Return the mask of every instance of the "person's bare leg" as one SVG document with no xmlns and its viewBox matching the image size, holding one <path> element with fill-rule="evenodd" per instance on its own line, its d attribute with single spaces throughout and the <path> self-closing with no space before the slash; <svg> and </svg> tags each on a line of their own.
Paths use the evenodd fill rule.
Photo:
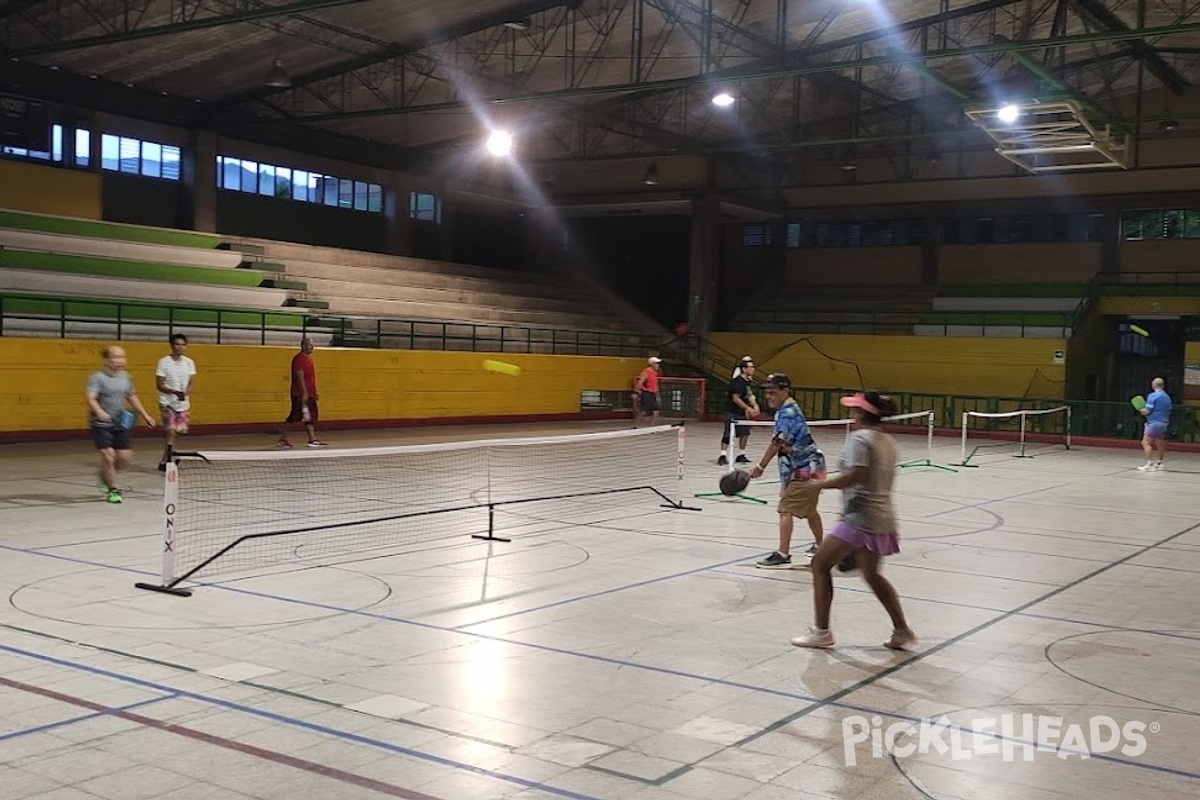
<svg viewBox="0 0 1200 800">
<path fill-rule="evenodd" d="M 98 451 L 100 462 L 100 476 L 106 487 L 112 489 L 117 487 L 116 479 L 115 456 L 115 451 L 111 448 L 106 448 Z"/>
<path fill-rule="evenodd" d="M 880 555 L 864 548 L 857 551 L 858 561 L 864 579 L 888 613 L 893 625 L 893 635 L 887 645 L 898 649 L 915 641 L 915 635 L 907 622 L 895 588 L 879 571 Z"/>
<path fill-rule="evenodd" d="M 1148 436 L 1144 436 L 1141 443 L 1147 463 L 1151 463 L 1153 454 L 1154 447 L 1153 440 Z"/>
<path fill-rule="evenodd" d="M 132 462 L 132 450 L 129 449 L 115 450 L 114 467 L 113 471 L 114 477 L 120 472 L 128 468 Z"/>
<path fill-rule="evenodd" d="M 165 463 L 171 460 L 174 452 L 174 448 L 177 440 L 177 433 L 174 423 L 163 426 L 165 439 L 165 447 L 161 463 Z"/>
<path fill-rule="evenodd" d="M 789 555 L 792 536 L 794 528 L 794 519 L 790 513 L 779 513 L 779 543 L 778 552 L 782 555 Z"/>
<path fill-rule="evenodd" d="M 832 537 L 828 537 L 823 539 L 810 565 L 813 575 L 814 597 L 814 615 L 815 627 L 821 630 L 828 630 L 830 626 L 831 607 L 833 596 L 833 584 L 831 571 L 838 562 L 855 550 L 853 546 L 843 540 Z"/>
<path fill-rule="evenodd" d="M 807 518 L 808 525 L 813 537 L 814 541 L 819 547 L 824 538 L 823 520 L 819 513 L 815 512 Z"/>
<path fill-rule="evenodd" d="M 1161 465 L 1164 461 L 1167 448 L 1167 440 L 1164 438 L 1155 441 L 1157 456 L 1157 460 Z"/>
</svg>

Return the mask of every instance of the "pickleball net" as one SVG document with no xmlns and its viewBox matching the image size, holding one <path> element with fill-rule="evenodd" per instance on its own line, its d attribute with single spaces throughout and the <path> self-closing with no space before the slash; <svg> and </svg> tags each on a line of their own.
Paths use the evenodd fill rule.
<svg viewBox="0 0 1200 800">
<path fill-rule="evenodd" d="M 161 584 L 137 583 L 139 588 L 189 595 L 180 583 L 222 573 L 259 570 L 292 562 L 324 564 L 395 552 L 427 542 L 456 541 L 463 536 L 508 541 L 496 535 L 496 509 L 513 504 L 558 501 L 555 513 L 567 520 L 604 496 L 630 494 L 629 503 L 661 501 L 667 508 L 682 509 L 684 429 L 680 424 L 630 430 L 551 436 L 461 441 L 389 447 L 310 451 L 209 451 L 181 454 L 168 466 L 164 482 L 164 534 Z"/>
<path fill-rule="evenodd" d="M 1034 458 L 1027 445 L 1033 440 L 1047 450 L 1071 449 L 1072 410 L 1068 404 L 1052 408 L 1040 409 L 1020 409 L 1012 412 L 994 413 L 962 411 L 961 430 L 961 460 L 957 466 L 978 468 L 977 457 L 985 453 L 998 454 L 1005 453 L 1017 458 Z"/>
</svg>

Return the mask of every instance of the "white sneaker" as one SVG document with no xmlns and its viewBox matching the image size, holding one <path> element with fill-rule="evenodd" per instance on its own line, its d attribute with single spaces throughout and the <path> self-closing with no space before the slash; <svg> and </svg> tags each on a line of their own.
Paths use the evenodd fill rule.
<svg viewBox="0 0 1200 800">
<path fill-rule="evenodd" d="M 1155 465 L 1151 462 L 1147 462 L 1147 463 L 1137 468 L 1138 471 L 1143 472 L 1153 471 L 1155 469 Z"/>
<path fill-rule="evenodd" d="M 807 648 L 830 648 L 834 646 L 835 642 L 833 635 L 829 629 L 822 630 L 815 627 L 810 627 L 807 633 L 791 638 L 790 642 L 793 646 Z"/>
<path fill-rule="evenodd" d="M 1155 464 L 1154 471 L 1165 471 L 1165 464 L 1160 461 Z"/>
<path fill-rule="evenodd" d="M 888 640 L 884 642 L 884 646 L 889 649 L 902 651 L 907 650 L 917 642 L 915 634 L 911 629 L 899 630 L 901 629 L 894 629 L 892 635 Z"/>
</svg>

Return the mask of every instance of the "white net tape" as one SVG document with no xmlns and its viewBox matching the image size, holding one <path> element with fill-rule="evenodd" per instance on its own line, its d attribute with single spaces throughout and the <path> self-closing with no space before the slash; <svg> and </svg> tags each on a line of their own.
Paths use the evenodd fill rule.
<svg viewBox="0 0 1200 800">
<path fill-rule="evenodd" d="M 168 467 L 165 486 L 166 535 L 162 581 L 169 586 L 193 575 L 257 568 L 296 559 L 321 563 L 368 551 L 393 550 L 415 543 L 493 531 L 493 507 L 513 503 L 560 501 L 563 515 L 570 516 L 572 498 L 593 498 L 643 490 L 678 507 L 682 474 L 683 427 L 658 426 L 640 429 L 559 436 L 476 440 L 393 447 L 281 452 L 243 451 L 190 453 Z"/>
<path fill-rule="evenodd" d="M 1061 415 L 1062 419 L 1055 436 L 1061 435 L 1063 444 L 1068 451 L 1071 446 L 1071 409 L 1068 404 L 1056 407 L 1045 409 L 1024 409 L 1003 413 L 989 412 L 966 411 L 962 412 L 961 444 L 961 457 L 960 466 L 976 466 L 968 463 L 981 446 L 977 446 L 968 454 L 968 440 L 970 433 L 972 420 L 988 420 L 996 427 L 1006 421 L 1015 421 L 1018 425 L 1018 434 L 1019 452 L 1016 457 L 1027 458 L 1028 417 L 1040 418 Z"/>
</svg>

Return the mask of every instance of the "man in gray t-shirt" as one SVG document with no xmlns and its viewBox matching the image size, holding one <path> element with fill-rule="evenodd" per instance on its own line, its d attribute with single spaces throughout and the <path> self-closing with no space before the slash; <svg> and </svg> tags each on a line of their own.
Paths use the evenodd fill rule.
<svg viewBox="0 0 1200 800">
<path fill-rule="evenodd" d="M 105 360 L 105 367 L 89 376 L 86 386 L 86 395 L 91 433 L 100 458 L 100 478 L 110 503 L 122 503 L 122 496 L 116 484 L 117 472 L 130 464 L 132 459 L 131 439 L 132 417 L 126 410 L 127 404 L 133 406 L 151 428 L 156 422 L 146 411 L 136 394 L 131 377 L 125 369 L 126 355 L 123 347 L 111 346 L 105 348 L 102 354 Z"/>
</svg>

